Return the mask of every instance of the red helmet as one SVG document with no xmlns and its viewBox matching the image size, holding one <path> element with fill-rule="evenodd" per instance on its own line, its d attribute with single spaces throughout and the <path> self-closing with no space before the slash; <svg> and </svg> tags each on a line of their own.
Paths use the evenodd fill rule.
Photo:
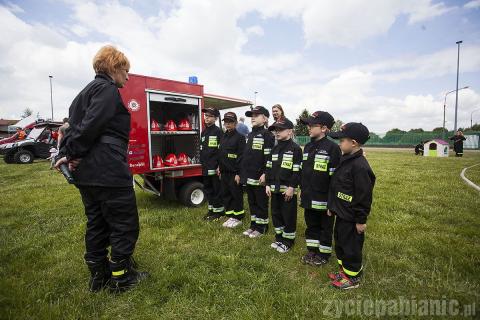
<svg viewBox="0 0 480 320">
<path fill-rule="evenodd" d="M 176 158 L 175 154 L 169 154 L 165 157 L 164 164 L 167 166 L 176 166 L 178 165 L 177 156 Z"/>
<path fill-rule="evenodd" d="M 154 155 L 153 160 L 153 166 L 156 168 L 160 168 L 164 167 L 163 161 L 160 155 Z"/>
<path fill-rule="evenodd" d="M 183 131 L 188 131 L 192 130 L 192 128 L 190 122 L 185 118 L 186 119 L 181 119 L 178 126 L 178 130 Z"/>
<path fill-rule="evenodd" d="M 164 128 L 165 131 L 177 131 L 177 127 L 174 121 L 172 120 L 168 120 Z"/>
<path fill-rule="evenodd" d="M 151 131 L 160 131 L 160 128 L 158 122 L 156 120 L 152 119 L 151 124 Z"/>
<path fill-rule="evenodd" d="M 181 165 L 186 165 L 190 164 L 190 162 L 188 156 L 184 153 L 180 153 L 178 156 L 178 164 Z"/>
</svg>

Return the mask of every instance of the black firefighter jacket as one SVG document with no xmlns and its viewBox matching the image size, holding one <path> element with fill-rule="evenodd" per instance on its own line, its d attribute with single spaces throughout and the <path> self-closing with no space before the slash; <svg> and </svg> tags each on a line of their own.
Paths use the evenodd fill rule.
<svg viewBox="0 0 480 320">
<path fill-rule="evenodd" d="M 220 144 L 219 168 L 221 173 L 240 174 L 240 169 L 244 151 L 245 147 L 245 137 L 239 133 L 236 129 L 231 130 L 233 131 L 228 131 L 223 134 Z"/>
<path fill-rule="evenodd" d="M 341 151 L 338 145 L 324 136 L 322 139 L 314 140 L 305 145 L 303 153 L 301 188 L 301 206 L 306 209 L 327 210 L 328 193 L 331 178 L 335 170 L 339 163 L 341 155 Z"/>
<path fill-rule="evenodd" d="M 72 173 L 75 180 L 75 185 L 82 186 L 127 187 L 132 185 L 132 176 L 128 166 L 127 157 L 127 151 L 130 129 L 130 114 L 123 103 L 117 87 L 112 79 L 104 74 L 97 74 L 94 80 L 87 85 L 74 99 L 69 109 L 69 129 L 60 146 L 60 155 L 65 156 L 69 159 L 82 159 L 76 170 Z M 109 143 L 102 142 L 107 138 Z"/>
<path fill-rule="evenodd" d="M 371 209 L 373 188 L 375 183 L 375 176 L 367 160 L 363 155 L 363 150 L 360 150 L 355 153 L 342 156 L 330 183 L 330 187 L 328 203 L 328 209 L 333 212 L 342 219 L 350 222 L 362 224 L 366 223 L 367 217 Z"/>
<path fill-rule="evenodd" d="M 265 173 L 267 160 L 275 143 L 275 139 L 272 133 L 264 127 L 253 127 L 252 130 L 248 135 L 242 162 L 241 167 L 241 183 L 249 185 L 258 186 L 260 185 L 259 177 Z"/>
<path fill-rule="evenodd" d="M 222 130 L 216 125 L 211 125 L 210 127 L 206 127 L 203 131 L 201 135 L 200 156 L 200 162 L 202 165 L 202 176 L 212 175 L 216 175 L 216 170 L 219 164 L 219 154 L 220 141 L 223 134 Z"/>
<path fill-rule="evenodd" d="M 302 158 L 302 149 L 291 139 L 284 141 L 278 141 L 277 145 L 273 147 L 272 151 L 267 161 L 266 178 L 266 183 L 270 188 L 272 193 L 284 193 L 288 187 L 298 188 L 301 176 L 300 174 Z"/>
</svg>

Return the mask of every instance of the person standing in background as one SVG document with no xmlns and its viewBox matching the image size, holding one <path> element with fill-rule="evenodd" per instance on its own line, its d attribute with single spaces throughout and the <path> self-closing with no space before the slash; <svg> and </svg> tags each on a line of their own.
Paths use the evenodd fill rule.
<svg viewBox="0 0 480 320">
<path fill-rule="evenodd" d="M 242 135 L 245 137 L 247 137 L 250 131 L 250 130 L 246 124 L 243 122 L 245 122 L 245 118 L 243 116 L 239 118 L 239 121 L 236 127 L 237 131 Z"/>
<path fill-rule="evenodd" d="M 456 157 L 462 157 L 463 155 L 463 141 L 467 140 L 466 139 L 464 136 L 462 131 L 458 130 L 456 134 L 448 139 L 453 140 L 454 144 L 454 150 L 456 154 Z"/>
</svg>

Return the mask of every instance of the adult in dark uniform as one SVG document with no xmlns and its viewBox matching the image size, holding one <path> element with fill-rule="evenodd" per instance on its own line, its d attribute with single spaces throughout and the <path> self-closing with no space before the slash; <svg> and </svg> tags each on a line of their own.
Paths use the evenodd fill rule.
<svg viewBox="0 0 480 320">
<path fill-rule="evenodd" d="M 86 247 L 85 260 L 91 274 L 89 285 L 90 291 L 99 291 L 108 284 L 113 291 L 124 291 L 134 286 L 148 275 L 146 272 L 139 272 L 132 257 L 139 234 L 139 221 L 132 177 L 127 161 L 127 151 L 130 128 L 130 115 L 123 103 L 118 90 L 128 81 L 129 62 L 123 53 L 111 46 L 104 46 L 98 51 L 93 60 L 93 67 L 96 73 L 95 79 L 88 84 L 74 99 L 69 110 L 69 128 L 60 145 L 60 158 L 56 164 L 57 169 L 62 164 L 67 163 L 82 197 L 87 221 L 85 240 Z M 107 249 L 111 245 L 109 261 Z"/>
<path fill-rule="evenodd" d="M 221 202 L 220 186 L 220 182 L 217 171 L 219 163 L 219 154 L 220 140 L 223 134 L 222 130 L 214 124 L 220 115 L 219 111 L 213 107 L 203 108 L 202 110 L 204 114 L 204 122 L 206 127 L 202 132 L 201 136 L 200 157 L 200 162 L 202 165 L 202 174 L 205 194 L 208 202 L 208 211 L 204 218 L 205 220 L 210 221 L 217 220 L 224 215 L 224 208 Z"/>
<path fill-rule="evenodd" d="M 464 136 L 462 131 L 458 130 L 456 134 L 448 139 L 453 140 L 454 144 L 454 150 L 456 154 L 456 157 L 462 157 L 463 155 L 463 141 L 467 140 L 466 139 Z"/>
</svg>

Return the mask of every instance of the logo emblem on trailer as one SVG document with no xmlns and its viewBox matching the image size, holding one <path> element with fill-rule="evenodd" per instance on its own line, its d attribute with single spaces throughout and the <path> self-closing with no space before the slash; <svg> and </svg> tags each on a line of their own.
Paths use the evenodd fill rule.
<svg viewBox="0 0 480 320">
<path fill-rule="evenodd" d="M 128 102 L 128 108 L 132 111 L 138 111 L 140 108 L 140 104 L 135 100 L 133 99 Z"/>
</svg>

